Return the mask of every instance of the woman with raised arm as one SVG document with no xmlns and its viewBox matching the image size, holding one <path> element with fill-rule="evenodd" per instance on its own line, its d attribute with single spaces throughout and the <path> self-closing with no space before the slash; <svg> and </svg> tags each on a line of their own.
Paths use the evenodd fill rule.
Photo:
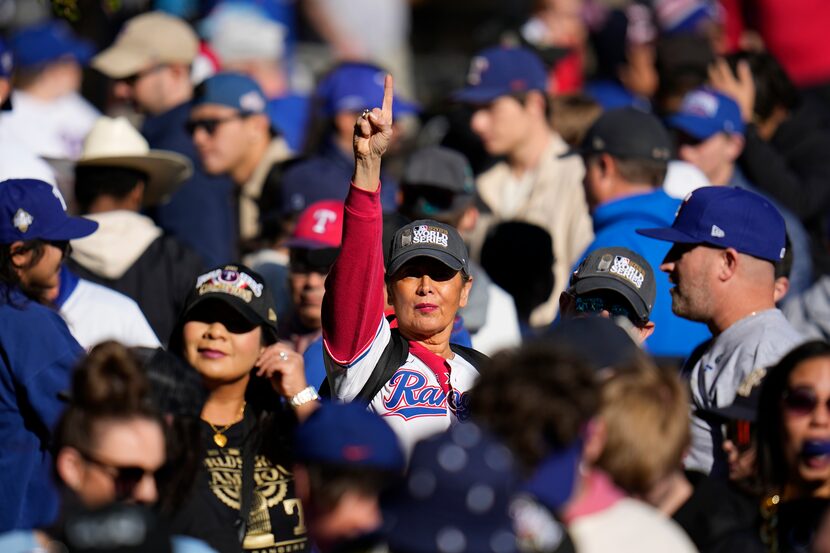
<svg viewBox="0 0 830 553">
<path fill-rule="evenodd" d="M 385 418 L 408 451 L 420 439 L 447 429 L 450 425 L 468 418 L 468 393 L 478 376 L 477 365 L 485 358 L 481 353 L 449 343 L 457 310 L 466 305 L 472 282 L 469 272 L 467 249 L 455 228 L 430 220 L 415 221 L 398 230 L 394 237 L 385 274 L 381 239 L 382 231 L 380 167 L 382 157 L 392 137 L 393 80 L 386 75 L 382 108 L 367 109 L 355 124 L 354 141 L 355 171 L 346 202 L 341 253 L 327 278 L 323 309 L 323 330 L 328 379 L 332 396 L 343 401 L 358 401 Z M 389 322 L 383 317 L 384 285 L 396 318 Z"/>
</svg>

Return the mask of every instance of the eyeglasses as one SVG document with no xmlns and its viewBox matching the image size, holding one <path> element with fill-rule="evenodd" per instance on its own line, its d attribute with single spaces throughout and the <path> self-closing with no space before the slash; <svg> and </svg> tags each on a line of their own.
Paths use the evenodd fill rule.
<svg viewBox="0 0 830 553">
<path fill-rule="evenodd" d="M 135 86 L 138 80 L 139 80 L 166 67 L 166 64 L 159 64 L 144 70 L 135 73 L 126 77 L 121 78 L 117 80 L 131 87 Z"/>
<path fill-rule="evenodd" d="M 812 390 L 803 388 L 797 388 L 793 389 L 788 389 L 783 396 L 783 406 L 786 411 L 793 415 L 800 416 L 805 416 L 810 414 L 816 409 L 819 404 L 819 399 Z M 830 397 L 825 402 L 825 407 L 830 411 Z"/>
<path fill-rule="evenodd" d="M 239 113 L 223 118 L 215 118 L 193 119 L 188 121 L 185 125 L 186 130 L 190 135 L 194 135 L 197 130 L 201 128 L 210 136 L 213 136 L 216 131 L 221 124 L 237 119 L 245 119 L 249 114 L 245 113 Z"/>
<path fill-rule="evenodd" d="M 136 488 L 146 474 L 155 479 L 156 471 L 151 471 L 139 466 L 120 466 L 106 462 L 88 453 L 79 450 L 81 457 L 86 461 L 100 468 L 104 472 L 110 476 L 113 482 L 117 501 L 123 501 L 132 498 Z"/>
<path fill-rule="evenodd" d="M 722 431 L 724 439 L 731 441 L 735 446 L 740 454 L 752 448 L 755 427 L 751 421 L 734 419 L 736 420 L 730 420 L 722 425 Z"/>
<path fill-rule="evenodd" d="M 595 314 L 606 311 L 613 316 L 622 316 L 634 321 L 639 321 L 639 317 L 633 314 L 631 310 L 628 306 L 600 296 L 575 296 L 575 309 L 577 313 Z"/>
</svg>

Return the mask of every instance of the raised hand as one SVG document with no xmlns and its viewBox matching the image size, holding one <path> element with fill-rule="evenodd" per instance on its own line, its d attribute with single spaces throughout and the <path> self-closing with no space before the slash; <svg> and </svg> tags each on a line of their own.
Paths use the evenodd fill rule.
<svg viewBox="0 0 830 553">
<path fill-rule="evenodd" d="M 276 392 L 287 399 L 291 398 L 307 387 L 304 369 L 304 361 L 302 356 L 294 351 L 285 344 L 277 342 L 264 350 L 255 363 L 256 375 L 260 377 L 269 378 L 273 387 Z"/>
<path fill-rule="evenodd" d="M 378 159 L 386 152 L 392 137 L 393 77 L 387 73 L 384 83 L 384 92 L 382 108 L 374 108 L 356 121 L 353 142 L 355 158 L 356 162 Z"/>
<path fill-rule="evenodd" d="M 746 60 L 742 60 L 737 64 L 736 73 L 733 73 L 728 63 L 721 57 L 708 70 L 710 84 L 717 90 L 733 98 L 739 105 L 742 118 L 748 124 L 753 118 L 756 91 L 750 67 Z"/>
</svg>

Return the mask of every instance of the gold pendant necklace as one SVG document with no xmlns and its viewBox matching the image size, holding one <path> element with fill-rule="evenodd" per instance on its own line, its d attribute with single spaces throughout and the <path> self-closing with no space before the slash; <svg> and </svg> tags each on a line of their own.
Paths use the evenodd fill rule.
<svg viewBox="0 0 830 553">
<path fill-rule="evenodd" d="M 206 421 L 214 432 L 213 439 L 214 442 L 218 447 L 223 448 L 227 444 L 228 438 L 224 434 L 229 428 L 244 418 L 244 411 L 247 403 L 244 400 L 237 420 L 235 420 L 221 428 L 217 428 L 215 425 L 208 421 Z"/>
</svg>

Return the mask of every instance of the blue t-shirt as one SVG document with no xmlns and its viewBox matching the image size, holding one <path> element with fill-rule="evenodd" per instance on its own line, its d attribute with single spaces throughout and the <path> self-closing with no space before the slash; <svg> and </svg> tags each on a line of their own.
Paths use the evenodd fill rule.
<svg viewBox="0 0 830 553">
<path fill-rule="evenodd" d="M 58 394 L 69 390 L 72 370 L 84 352 L 58 313 L 28 299 L 17 289 L 12 290 L 7 301 L 6 289 L 0 289 L 0 394 L 0 436 L 4 436 L 0 454 L 0 532 L 49 526 L 57 515 L 58 497 L 51 472 L 52 460 L 48 449 L 51 433 L 66 405 Z"/>
</svg>

